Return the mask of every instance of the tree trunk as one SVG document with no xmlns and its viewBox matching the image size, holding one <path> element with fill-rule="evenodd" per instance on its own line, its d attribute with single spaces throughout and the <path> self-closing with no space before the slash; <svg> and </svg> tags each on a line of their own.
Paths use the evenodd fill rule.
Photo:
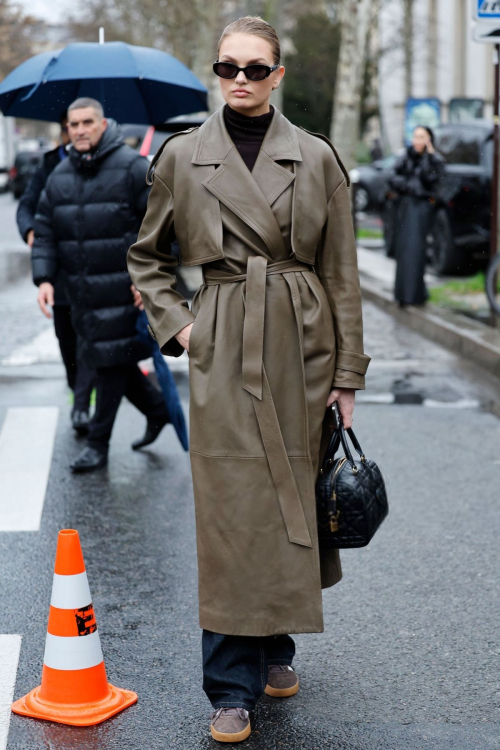
<svg viewBox="0 0 500 750">
<path fill-rule="evenodd" d="M 356 146 L 359 136 L 359 129 L 361 90 L 365 59 L 365 49 L 370 13 L 371 0 L 342 0 L 342 5 L 340 10 L 341 32 L 341 41 L 335 88 L 331 132 L 331 139 L 338 150 L 347 169 L 352 168 L 356 161 Z"/>
<path fill-rule="evenodd" d="M 429 0 L 428 23 L 428 40 L 427 45 L 428 49 L 427 70 L 427 87 L 429 96 L 437 97 L 437 87 L 438 53 L 438 28 L 437 24 L 438 0 Z"/>
<path fill-rule="evenodd" d="M 212 65 L 217 57 L 217 43 L 222 26 L 221 15 L 221 3 L 217 0 L 200 0 L 196 3 L 197 7 L 199 22 L 193 66 L 193 71 L 209 91 L 209 106 L 211 113 L 222 105 L 223 101 L 220 91 L 219 79 L 213 74 Z"/>
<path fill-rule="evenodd" d="M 413 56 L 414 34 L 413 11 L 414 0 L 403 0 L 404 13 L 403 24 L 404 63 L 405 67 L 405 98 L 412 97 L 413 81 Z"/>
<path fill-rule="evenodd" d="M 284 0 L 267 0 L 265 7 L 265 11 L 263 15 L 264 19 L 273 26 L 276 31 L 279 38 L 282 39 L 283 33 L 283 10 Z M 271 102 L 278 110 L 283 111 L 283 87 L 286 81 L 284 80 L 272 94 Z M 283 50 L 281 50 L 281 64 L 284 65 L 284 59 Z"/>
</svg>

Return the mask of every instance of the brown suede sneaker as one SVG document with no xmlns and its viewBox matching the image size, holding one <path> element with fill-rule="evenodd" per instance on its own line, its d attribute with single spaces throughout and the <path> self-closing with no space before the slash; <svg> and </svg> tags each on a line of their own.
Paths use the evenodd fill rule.
<svg viewBox="0 0 500 750">
<path fill-rule="evenodd" d="M 268 679 L 265 691 L 267 695 L 278 698 L 284 698 L 293 696 L 299 691 L 299 680 L 297 675 L 292 667 L 287 665 L 269 665 L 268 672 Z"/>
<path fill-rule="evenodd" d="M 248 738 L 251 732 L 251 729 L 248 711 L 242 708 L 219 708 L 212 714 L 210 726 L 212 737 L 219 742 L 230 743 L 235 743 L 240 742 Z"/>
</svg>

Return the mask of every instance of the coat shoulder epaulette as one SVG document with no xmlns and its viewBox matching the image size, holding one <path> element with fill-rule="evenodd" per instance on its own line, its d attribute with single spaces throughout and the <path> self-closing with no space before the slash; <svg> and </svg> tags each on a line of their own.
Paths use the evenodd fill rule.
<svg viewBox="0 0 500 750">
<path fill-rule="evenodd" d="M 306 132 L 311 135 L 321 139 L 331 148 L 342 171 L 346 179 L 347 188 L 351 186 L 349 174 L 347 170 L 341 160 L 337 151 L 333 145 L 329 138 L 322 134 L 310 131 L 303 127 L 299 126 L 301 130 Z"/>
<path fill-rule="evenodd" d="M 155 166 L 157 162 L 161 156 L 166 145 L 169 141 L 178 136 L 188 134 L 199 128 L 199 126 L 195 126 L 188 129 L 170 134 L 167 137 L 156 153 L 151 162 L 146 175 L 146 181 L 148 185 L 152 185 L 152 174 Z"/>
</svg>

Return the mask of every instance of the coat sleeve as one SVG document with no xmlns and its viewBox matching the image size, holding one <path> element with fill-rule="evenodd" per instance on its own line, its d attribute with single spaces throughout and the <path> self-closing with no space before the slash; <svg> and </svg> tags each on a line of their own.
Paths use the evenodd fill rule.
<svg viewBox="0 0 500 750">
<path fill-rule="evenodd" d="M 132 245 L 128 253 L 128 269 L 133 282 L 142 295 L 151 330 L 160 347 L 162 353 L 173 356 L 180 356 L 185 350 L 174 337 L 183 328 L 194 321 L 195 316 L 189 309 L 187 300 L 176 291 L 176 280 L 174 271 L 178 261 L 171 251 L 171 244 L 175 238 L 174 225 L 174 199 L 171 191 L 159 176 L 154 172 L 152 186 L 147 205 L 147 209 L 136 243 Z"/>
<path fill-rule="evenodd" d="M 45 184 L 45 171 L 42 163 L 37 169 L 27 186 L 20 199 L 18 206 L 16 218 L 20 234 L 24 241 L 27 242 L 27 235 L 30 230 L 34 229 L 35 216 L 38 203 Z"/>
<path fill-rule="evenodd" d="M 132 162 L 129 176 L 132 199 L 132 204 L 134 207 L 139 220 L 142 221 L 145 216 L 150 188 L 146 181 L 146 175 L 149 165 L 147 160 L 144 157 L 140 156 Z"/>
<path fill-rule="evenodd" d="M 57 251 L 57 243 L 54 229 L 53 214 L 49 191 L 47 188 L 43 191 L 37 207 L 34 224 L 35 239 L 33 244 L 31 256 L 33 280 L 37 286 L 44 282 L 49 282 L 53 284 L 57 275 L 59 265 Z"/>
<path fill-rule="evenodd" d="M 407 185 L 407 180 L 405 176 L 406 154 L 398 158 L 388 179 L 390 187 L 403 195 L 406 191 Z"/>
<path fill-rule="evenodd" d="M 316 271 L 328 298 L 333 317 L 337 346 L 336 365 L 332 387 L 365 389 L 365 375 L 370 359 L 364 354 L 361 297 L 357 260 L 357 254 L 351 214 L 351 208 L 346 181 L 343 179 L 339 186 L 335 189 L 328 202 L 328 217 L 324 228 L 321 246 L 317 255 Z"/>
</svg>

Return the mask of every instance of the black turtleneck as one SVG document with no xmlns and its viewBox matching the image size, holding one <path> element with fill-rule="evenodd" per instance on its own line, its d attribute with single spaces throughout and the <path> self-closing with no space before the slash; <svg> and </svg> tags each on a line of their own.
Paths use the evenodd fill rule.
<svg viewBox="0 0 500 750">
<path fill-rule="evenodd" d="M 274 110 L 272 105 L 269 112 L 259 116 L 253 117 L 241 114 L 226 104 L 224 108 L 224 118 L 226 127 L 242 158 L 249 170 L 252 171 L 260 149 L 263 140 L 273 116 Z"/>
</svg>

